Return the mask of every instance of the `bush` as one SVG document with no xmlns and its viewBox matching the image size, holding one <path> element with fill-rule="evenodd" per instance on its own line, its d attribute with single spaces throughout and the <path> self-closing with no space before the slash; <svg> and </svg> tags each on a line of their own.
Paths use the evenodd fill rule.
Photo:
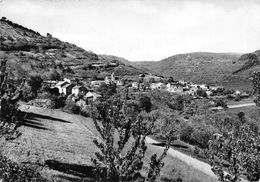
<svg viewBox="0 0 260 182">
<path fill-rule="evenodd" d="M 91 117 L 91 112 L 90 108 L 83 108 L 82 110 L 81 108 L 80 115 L 81 115 L 85 117 Z"/>
<path fill-rule="evenodd" d="M 52 109 L 56 109 L 63 108 L 65 105 L 65 98 L 61 96 L 55 96 L 53 94 L 48 105 L 47 106 Z"/>
<path fill-rule="evenodd" d="M 0 181 L 17 182 L 22 182 L 26 181 L 35 182 L 44 182 L 49 180 L 43 178 L 36 170 L 31 167 L 26 166 L 24 165 L 20 165 L 16 163 L 9 160 L 5 157 L 0 154 Z"/>
<path fill-rule="evenodd" d="M 79 114 L 80 112 L 80 107 L 77 105 L 76 104 L 74 101 L 70 100 L 71 101 L 68 101 L 63 109 L 64 109 L 64 111 L 75 114 Z"/>
<path fill-rule="evenodd" d="M 240 95 L 236 95 L 234 101 L 238 101 L 236 102 L 241 101 L 241 99 Z"/>
<path fill-rule="evenodd" d="M 185 123 L 181 125 L 180 135 L 180 139 L 186 142 L 191 143 L 192 139 L 191 134 L 192 136 L 193 130 L 193 126 L 189 123 Z"/>
<path fill-rule="evenodd" d="M 61 79 L 61 75 L 58 73 L 56 69 L 54 69 L 50 70 L 50 71 L 46 73 L 46 76 L 48 80 L 60 80 Z"/>
<path fill-rule="evenodd" d="M 208 126 L 204 124 L 199 125 L 195 126 L 191 135 L 191 140 L 200 147 L 203 148 L 207 148 L 208 144 L 208 142 L 213 134 L 214 134 L 213 130 Z"/>
<path fill-rule="evenodd" d="M 150 112 L 151 110 L 152 105 L 150 97 L 143 95 L 139 98 L 139 107 L 142 111 L 143 110 L 147 112 Z"/>
<path fill-rule="evenodd" d="M 227 105 L 224 100 L 220 99 L 216 100 L 215 101 L 215 107 L 220 107 L 218 106 L 225 108 L 227 108 Z"/>
<path fill-rule="evenodd" d="M 37 95 L 38 90 L 41 88 L 43 81 L 43 80 L 40 75 L 31 75 L 28 81 L 28 85 L 31 87 L 31 91 L 33 94 L 35 98 Z"/>
<path fill-rule="evenodd" d="M 197 90 L 196 94 L 199 96 L 203 97 L 207 97 L 207 94 L 205 90 L 198 89 L 200 90 Z"/>
<path fill-rule="evenodd" d="M 117 93 L 116 87 L 117 88 L 116 84 L 101 84 L 99 88 L 98 89 L 98 93 L 99 91 L 102 96 L 102 100 L 104 100 L 104 101 L 108 99 L 112 96 Z"/>
</svg>

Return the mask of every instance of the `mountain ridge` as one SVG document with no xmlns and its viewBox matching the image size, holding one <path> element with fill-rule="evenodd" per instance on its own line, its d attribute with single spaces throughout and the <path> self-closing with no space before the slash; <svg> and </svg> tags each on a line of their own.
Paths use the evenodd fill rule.
<svg viewBox="0 0 260 182">
<path fill-rule="evenodd" d="M 129 61 L 119 57 L 106 55 L 98 55 L 91 51 L 87 51 L 82 48 L 77 46 L 74 44 L 62 41 L 54 37 L 49 33 L 45 36 L 43 36 L 39 33 L 35 31 L 18 24 L 14 23 L 3 16 L 0 20 L 0 57 L 4 56 L 11 60 L 10 62 L 14 64 L 13 67 L 20 67 L 19 70 L 29 74 L 36 73 L 42 75 L 51 69 L 56 69 L 59 73 L 65 77 L 91 78 L 99 76 L 103 77 L 114 72 L 119 75 L 122 73 L 132 75 L 137 75 L 145 71 L 136 68 L 129 64 L 125 64 Z M 98 62 L 103 64 L 103 66 L 99 68 L 93 68 L 91 65 Z M 118 64 L 115 66 L 111 66 L 113 62 Z M 19 75 L 17 72 L 16 77 Z"/>
<path fill-rule="evenodd" d="M 251 87 L 249 78 L 251 74 L 251 66 L 247 66 L 249 70 L 245 73 L 237 70 L 243 69 L 247 64 L 248 60 L 244 59 L 240 59 L 246 54 L 234 53 L 224 53 L 202 52 L 193 52 L 191 53 L 179 54 L 168 57 L 159 61 L 135 62 L 136 66 L 143 69 L 146 68 L 151 72 L 155 74 L 160 74 L 166 77 L 172 77 L 176 80 L 184 80 L 191 81 L 197 83 L 201 83 L 213 85 L 221 85 L 229 88 L 236 89 L 247 89 Z M 238 74 L 233 73 L 238 71 Z"/>
</svg>

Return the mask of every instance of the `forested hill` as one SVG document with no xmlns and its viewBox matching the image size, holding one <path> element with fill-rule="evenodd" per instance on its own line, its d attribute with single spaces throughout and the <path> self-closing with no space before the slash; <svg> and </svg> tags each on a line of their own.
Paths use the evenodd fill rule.
<svg viewBox="0 0 260 182">
<path fill-rule="evenodd" d="M 99 76 L 104 76 L 110 74 L 115 71 L 116 74 L 131 75 L 136 75 L 144 72 L 143 70 L 137 69 L 129 64 L 124 64 L 128 62 L 128 61 L 122 58 L 104 55 L 98 55 L 93 52 L 85 50 L 71 43 L 64 42 L 54 37 L 49 33 L 45 36 L 40 35 L 39 33 L 23 26 L 12 22 L 4 17 L 0 21 L 0 57 L 4 56 L 10 60 L 9 63 L 10 69 L 15 68 L 15 77 L 25 77 L 29 74 L 37 73 L 47 78 L 49 73 L 54 69 L 64 77 L 72 77 L 89 78 Z M 99 70 L 91 65 L 96 63 L 103 66 Z"/>
<path fill-rule="evenodd" d="M 247 68 L 257 65 L 258 63 L 255 58 L 255 54 L 258 55 L 259 60 L 259 51 L 256 51 L 251 59 L 251 54 L 244 55 L 237 53 L 217 53 L 199 52 L 175 55 L 167 58 L 160 61 L 140 62 L 135 63 L 137 67 L 144 69 L 148 69 L 152 72 L 156 74 L 160 74 L 167 77 L 171 76 L 177 80 L 186 80 L 191 81 L 197 83 L 216 84 L 226 86 L 230 88 L 239 89 L 248 89 L 251 87 L 249 78 L 251 74 L 252 70 Z M 254 67 L 255 70 L 258 67 Z M 249 64 L 251 66 L 246 66 Z"/>
</svg>

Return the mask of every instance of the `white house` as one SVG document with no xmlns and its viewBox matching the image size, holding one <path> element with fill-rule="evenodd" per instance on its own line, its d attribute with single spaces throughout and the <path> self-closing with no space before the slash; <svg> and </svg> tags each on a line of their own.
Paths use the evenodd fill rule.
<svg viewBox="0 0 260 182">
<path fill-rule="evenodd" d="M 208 90 L 206 91 L 207 95 L 208 96 L 212 96 L 213 95 L 212 91 Z"/>
<path fill-rule="evenodd" d="M 88 101 L 92 100 L 90 101 L 96 101 L 98 98 L 103 97 L 101 95 L 94 92 L 88 92 L 85 96 L 85 97 Z"/>
<path fill-rule="evenodd" d="M 164 83 L 158 82 L 160 83 L 151 83 L 150 87 L 151 87 L 152 90 L 157 89 L 164 89 L 166 87 Z"/>
<path fill-rule="evenodd" d="M 107 83 L 103 80 L 97 80 L 95 81 L 91 81 L 91 86 L 95 87 L 99 87 L 103 84 L 105 84 Z"/>
<path fill-rule="evenodd" d="M 72 90 L 72 94 L 75 94 L 73 95 L 78 96 L 80 94 L 85 95 L 87 92 L 88 91 L 86 87 L 82 85 L 77 85 L 73 87 Z"/>
<path fill-rule="evenodd" d="M 71 83 L 71 80 L 66 78 L 65 78 L 62 80 L 69 82 L 67 83 Z"/>
<path fill-rule="evenodd" d="M 138 89 L 139 87 L 139 86 L 138 82 L 132 82 L 132 87 Z"/>
<path fill-rule="evenodd" d="M 59 92 L 61 95 L 62 91 L 62 87 L 63 87 L 68 84 L 70 83 L 66 81 L 60 81 L 54 86 L 59 89 Z"/>
<path fill-rule="evenodd" d="M 62 87 L 61 88 L 62 92 L 60 93 L 63 93 L 65 95 L 70 95 L 72 92 L 72 88 L 75 86 L 72 84 L 67 84 Z"/>
</svg>

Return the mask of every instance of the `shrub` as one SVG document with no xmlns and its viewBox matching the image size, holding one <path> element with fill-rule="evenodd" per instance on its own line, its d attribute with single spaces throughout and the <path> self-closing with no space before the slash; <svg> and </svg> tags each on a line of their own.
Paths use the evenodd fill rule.
<svg viewBox="0 0 260 182">
<path fill-rule="evenodd" d="M 236 102 L 241 101 L 241 99 L 240 95 L 237 94 L 235 97 L 234 101 L 238 101 Z"/>
<path fill-rule="evenodd" d="M 227 108 L 227 105 L 225 101 L 221 99 L 217 99 L 216 101 L 215 99 L 215 107 L 220 107 L 218 106 L 225 108 Z"/>
<path fill-rule="evenodd" d="M 191 136 L 193 132 L 193 126 L 189 123 L 185 123 L 181 125 L 180 134 L 180 139 L 186 142 L 190 143 L 192 142 L 192 138 Z"/>
<path fill-rule="evenodd" d="M 80 112 L 80 106 L 77 105 L 74 101 L 70 100 L 71 101 L 67 101 L 66 104 L 63 109 L 67 112 L 75 114 L 79 114 Z"/>
<path fill-rule="evenodd" d="M 196 125 L 191 135 L 191 140 L 200 147 L 203 148 L 207 148 L 208 144 L 208 142 L 214 133 L 212 128 L 204 124 L 199 124 L 201 125 Z"/>
<path fill-rule="evenodd" d="M 65 105 L 65 98 L 61 96 L 59 96 L 51 95 L 50 101 L 48 105 L 47 106 L 52 109 L 56 109 L 63 108 Z"/>
<path fill-rule="evenodd" d="M 112 84 L 101 84 L 99 88 L 98 89 L 98 93 L 99 91 L 102 96 L 102 100 L 104 100 L 104 101 L 108 99 L 112 96 L 117 93 L 116 87 L 117 88 L 116 84 L 114 84 L 110 83 Z"/>
<path fill-rule="evenodd" d="M 142 111 L 143 110 L 147 112 L 150 112 L 151 110 L 152 105 L 150 97 L 146 96 L 147 95 L 142 95 L 139 99 L 139 107 Z"/>
<path fill-rule="evenodd" d="M 199 88 L 196 92 L 197 95 L 203 97 L 207 97 L 207 94 L 205 90 L 200 89 Z"/>
<path fill-rule="evenodd" d="M 0 181 L 17 182 L 22 182 L 26 181 L 35 182 L 47 182 L 48 180 L 43 178 L 34 168 L 27 166 L 18 164 L 9 160 L 5 157 L 0 154 Z"/>
<path fill-rule="evenodd" d="M 58 73 L 56 69 L 51 69 L 50 71 L 46 73 L 46 75 L 47 79 L 52 80 L 60 80 L 61 79 L 61 75 Z"/>
<path fill-rule="evenodd" d="M 81 115 L 85 117 L 91 117 L 91 110 L 87 108 L 83 108 L 82 110 L 81 108 L 80 115 Z"/>
<path fill-rule="evenodd" d="M 32 94 L 33 92 L 34 97 L 38 96 L 37 95 L 38 90 L 41 88 L 43 81 L 43 80 L 40 75 L 31 75 L 28 81 L 28 84 L 31 88 Z"/>
</svg>

